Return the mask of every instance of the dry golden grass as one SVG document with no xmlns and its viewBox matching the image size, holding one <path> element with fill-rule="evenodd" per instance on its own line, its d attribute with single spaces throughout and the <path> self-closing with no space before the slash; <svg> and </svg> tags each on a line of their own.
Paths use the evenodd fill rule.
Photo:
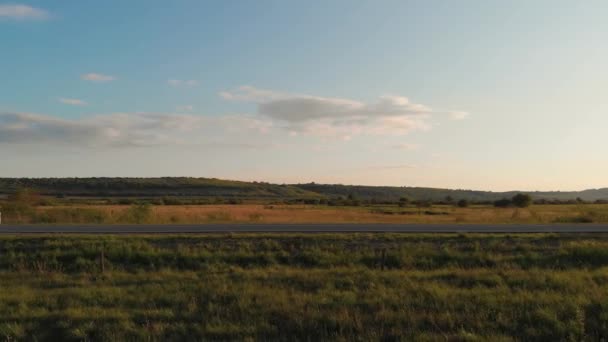
<svg viewBox="0 0 608 342">
<path fill-rule="evenodd" d="M 399 208 L 395 206 L 363 207 L 335 207 L 300 205 L 183 205 L 179 206 L 152 206 L 148 222 L 161 224 L 176 223 L 186 224 L 193 223 L 531 223 L 580 222 L 582 217 L 594 222 L 608 222 L 608 205 L 539 205 L 528 208 L 495 208 L 491 206 L 474 206 L 467 208 L 459 208 L 451 206 L 435 206 L 431 208 Z M 131 206 L 125 205 L 96 205 L 81 207 L 96 210 L 102 213 L 107 223 L 118 223 Z M 39 207 L 40 212 L 68 207 Z"/>
</svg>

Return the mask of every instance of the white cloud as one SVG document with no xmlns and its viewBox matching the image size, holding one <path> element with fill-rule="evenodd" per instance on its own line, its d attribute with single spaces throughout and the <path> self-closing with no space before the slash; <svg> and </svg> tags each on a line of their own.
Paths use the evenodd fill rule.
<svg viewBox="0 0 608 342">
<path fill-rule="evenodd" d="M 18 4 L 0 4 L 0 19 L 5 18 L 19 20 L 41 20 L 49 18 L 50 16 L 48 12 L 42 9 L 37 8 L 26 5 Z"/>
<path fill-rule="evenodd" d="M 283 127 L 289 131 L 291 135 L 304 135 L 319 136 L 325 138 L 340 138 L 344 140 L 349 140 L 356 135 L 403 135 L 414 131 L 431 129 L 429 120 L 434 111 L 430 108 L 424 105 L 411 102 L 408 98 L 402 96 L 388 95 L 382 96 L 375 102 L 368 103 L 351 99 L 323 97 L 279 92 L 247 86 L 242 86 L 235 90 L 222 92 L 218 95 L 227 100 L 252 102 L 257 104 L 258 114 L 274 121 L 276 126 Z"/>
<path fill-rule="evenodd" d="M 453 120 L 461 120 L 466 119 L 469 115 L 469 113 L 468 112 L 460 111 L 451 111 L 453 112 L 448 112 L 448 116 Z"/>
<path fill-rule="evenodd" d="M 115 145 L 120 146 L 128 145 L 143 146 L 178 142 L 174 138 L 173 133 L 188 130 L 198 122 L 198 118 L 182 116 L 138 114 L 115 114 L 75 120 L 62 119 L 48 116 L 24 113 L 1 113 L 0 118 L 0 143 L 60 143 L 93 146 Z"/>
<path fill-rule="evenodd" d="M 83 147 L 159 146 L 176 145 L 221 146 L 264 146 L 263 141 L 255 138 L 255 134 L 264 134 L 269 126 L 263 121 L 253 117 L 232 115 L 215 117 L 180 114 L 128 113 L 117 113 L 78 119 L 65 119 L 44 115 L 25 113 L 0 112 L 0 144 L 22 144 L 69 145 Z"/>
<path fill-rule="evenodd" d="M 81 75 L 81 79 L 83 80 L 95 82 L 107 82 L 112 81 L 116 79 L 114 76 L 107 75 L 96 73 L 87 73 L 89 74 L 85 74 Z"/>
<path fill-rule="evenodd" d="M 289 94 L 282 93 L 270 90 L 259 89 L 251 86 L 242 86 L 233 91 L 225 91 L 218 93 L 222 98 L 226 100 L 238 101 L 255 102 L 267 102 L 273 100 L 277 100 L 282 98 L 286 98 L 290 96 Z"/>
<path fill-rule="evenodd" d="M 192 112 L 194 109 L 195 108 L 191 105 L 180 105 L 182 106 L 177 106 L 176 109 L 177 112 Z"/>
<path fill-rule="evenodd" d="M 278 135 L 297 137 L 302 136 L 318 137 L 324 140 L 351 140 L 358 136 L 400 136 L 416 131 L 425 131 L 431 129 L 430 118 L 437 112 L 426 106 L 412 102 L 405 97 L 390 95 L 380 97 L 377 101 L 366 102 L 350 99 L 291 94 L 247 87 L 243 87 L 233 92 L 224 92 L 220 95 L 228 100 L 247 101 L 257 104 L 258 112 L 250 115 L 232 115 L 210 116 L 188 114 L 194 111 L 193 105 L 183 105 L 176 107 L 176 114 L 166 113 L 118 113 L 75 119 L 64 119 L 51 116 L 23 113 L 0 113 L 0 144 L 67 144 L 79 146 L 154 146 L 171 144 L 206 146 L 229 144 L 235 146 L 258 145 L 264 141 L 280 142 Z M 71 105 L 86 105 L 86 101 L 60 97 L 60 102 Z M 392 147 L 402 149 L 414 149 L 415 145 L 401 144 Z"/>
<path fill-rule="evenodd" d="M 171 79 L 167 81 L 168 85 L 169 85 L 173 87 L 182 87 L 180 86 L 189 87 L 195 87 L 199 85 L 199 81 L 197 80 L 185 80 Z"/>
<path fill-rule="evenodd" d="M 63 98 L 59 98 L 59 101 L 64 104 L 76 106 L 84 106 L 89 104 L 85 101 L 79 99 Z"/>
</svg>

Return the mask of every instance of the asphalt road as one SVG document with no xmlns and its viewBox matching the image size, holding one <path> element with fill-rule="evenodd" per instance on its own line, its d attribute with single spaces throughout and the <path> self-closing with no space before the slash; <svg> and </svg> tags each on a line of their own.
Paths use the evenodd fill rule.
<svg viewBox="0 0 608 342">
<path fill-rule="evenodd" d="M 506 224 L 502 225 L 456 224 L 202 224 L 198 225 L 0 225 L 0 234 L 31 233 L 56 233 L 93 234 L 178 233 L 296 233 L 344 233 L 359 232 L 366 233 L 383 232 L 406 233 L 608 233 L 608 224 L 566 224 L 536 225 L 526 224 L 516 225 Z"/>
</svg>

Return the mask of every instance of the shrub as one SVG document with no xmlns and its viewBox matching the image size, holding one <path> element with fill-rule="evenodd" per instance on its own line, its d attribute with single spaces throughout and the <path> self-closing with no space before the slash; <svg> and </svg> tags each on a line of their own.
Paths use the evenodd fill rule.
<svg viewBox="0 0 608 342">
<path fill-rule="evenodd" d="M 504 198 L 505 199 L 498 200 L 493 203 L 495 207 L 499 207 L 503 208 L 506 207 L 510 207 L 512 204 L 511 200 Z"/>
<path fill-rule="evenodd" d="M 582 216 L 564 217 L 559 217 L 555 219 L 556 224 L 557 223 L 592 223 L 594 222 L 593 218 L 589 216 L 581 215 Z"/>
<path fill-rule="evenodd" d="M 414 204 L 419 208 L 428 208 L 432 207 L 432 202 L 428 200 L 419 200 L 414 202 Z"/>
<path fill-rule="evenodd" d="M 462 199 L 457 202 L 457 206 L 461 208 L 465 208 L 469 206 L 469 202 L 465 199 Z"/>
<path fill-rule="evenodd" d="M 19 222 L 28 221 L 35 215 L 35 206 L 40 202 L 40 195 L 29 189 L 25 188 L 17 191 L 8 197 L 8 202 L 2 205 L 2 210 L 5 215 L 7 221 Z"/>
<path fill-rule="evenodd" d="M 399 207 L 403 207 L 407 206 L 410 202 L 410 199 L 406 197 L 401 197 L 398 203 Z"/>
<path fill-rule="evenodd" d="M 512 201 L 513 205 L 522 208 L 530 206 L 532 202 L 532 199 L 530 195 L 521 193 L 514 195 L 511 201 Z"/>
<path fill-rule="evenodd" d="M 134 204 L 126 211 L 122 217 L 122 221 L 129 223 L 134 223 L 139 224 L 149 222 L 150 218 L 152 212 L 150 204 Z"/>
<path fill-rule="evenodd" d="M 162 200 L 165 205 L 180 205 L 184 204 L 182 200 L 178 198 L 172 197 L 163 197 Z"/>
<path fill-rule="evenodd" d="M 72 223 L 70 224 L 80 223 L 84 224 L 91 223 L 100 224 L 107 221 L 107 215 L 101 211 L 96 209 L 82 208 L 53 208 L 41 212 L 33 216 L 33 223 Z"/>
</svg>

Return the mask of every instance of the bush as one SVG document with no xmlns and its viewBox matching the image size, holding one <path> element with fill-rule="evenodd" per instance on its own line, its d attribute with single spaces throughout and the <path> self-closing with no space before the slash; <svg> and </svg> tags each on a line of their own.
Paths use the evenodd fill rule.
<svg viewBox="0 0 608 342">
<path fill-rule="evenodd" d="M 2 211 L 5 215 L 7 222 L 21 222 L 28 221 L 35 216 L 35 206 L 40 202 L 40 196 L 30 189 L 23 188 L 8 197 L 8 202 L 2 205 Z"/>
<path fill-rule="evenodd" d="M 44 223 L 48 224 L 63 223 L 77 224 L 76 223 L 86 224 L 91 223 L 100 224 L 106 222 L 108 219 L 107 215 L 103 212 L 97 209 L 81 208 L 52 208 L 34 215 L 32 219 L 33 223 Z"/>
<path fill-rule="evenodd" d="M 181 199 L 173 197 L 163 197 L 162 200 L 165 205 L 183 205 L 184 203 Z"/>
<path fill-rule="evenodd" d="M 419 208 L 428 208 L 432 207 L 432 202 L 428 200 L 419 200 L 414 202 L 414 204 Z"/>
<path fill-rule="evenodd" d="M 594 222 L 593 218 L 589 216 L 581 215 L 582 216 L 564 217 L 559 217 L 554 220 L 554 222 L 559 223 L 592 223 Z"/>
<path fill-rule="evenodd" d="M 527 194 L 522 194 L 520 193 L 512 197 L 512 203 L 516 206 L 522 208 L 530 206 L 532 202 L 532 200 L 531 196 Z"/>
<path fill-rule="evenodd" d="M 133 204 L 124 214 L 121 220 L 129 223 L 133 223 L 140 224 L 148 222 L 150 219 L 152 211 L 150 204 Z"/>
<path fill-rule="evenodd" d="M 462 199 L 457 202 L 457 206 L 461 208 L 465 208 L 469 206 L 469 202 L 465 199 Z"/>
<path fill-rule="evenodd" d="M 407 206 L 410 202 L 410 199 L 406 197 L 401 197 L 398 203 L 399 207 L 403 207 Z"/>
<path fill-rule="evenodd" d="M 494 202 L 494 206 L 496 207 L 500 207 L 502 208 L 506 207 L 510 207 L 512 204 L 511 200 L 504 198 L 505 199 L 498 200 Z"/>
</svg>

